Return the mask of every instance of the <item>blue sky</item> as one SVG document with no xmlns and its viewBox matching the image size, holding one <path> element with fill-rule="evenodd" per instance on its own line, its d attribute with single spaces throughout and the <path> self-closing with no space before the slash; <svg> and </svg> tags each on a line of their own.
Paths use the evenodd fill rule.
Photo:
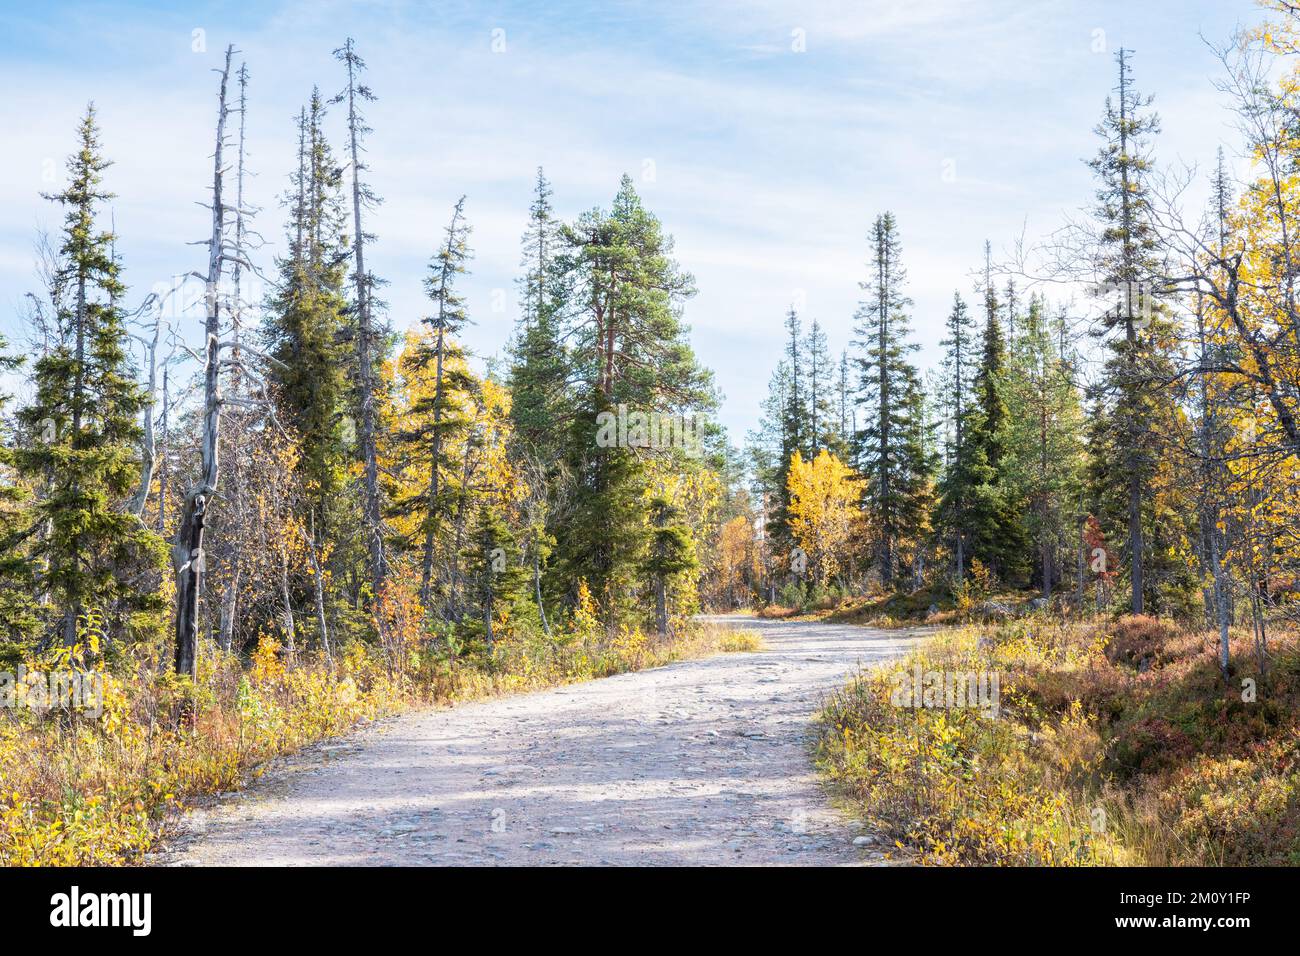
<svg viewBox="0 0 1300 956">
<path fill-rule="evenodd" d="M 266 266 L 283 245 L 278 197 L 294 159 L 293 117 L 315 83 L 331 95 L 343 82 L 330 51 L 350 34 L 369 63 L 372 183 L 386 201 L 372 219 L 374 271 L 386 279 L 390 321 L 402 329 L 424 315 L 423 271 L 457 197 L 464 192 L 477 256 L 466 288 L 475 321 L 467 342 L 480 357 L 499 353 L 515 321 L 519 243 L 536 166 L 545 166 L 562 216 L 609 202 L 626 171 L 676 240 L 678 257 L 700 289 L 685 311 L 695 348 L 726 397 L 720 417 L 738 443 L 753 424 L 781 345 L 782 314 L 793 300 L 825 325 L 835 351 L 849 342 L 871 219 L 887 208 L 900 220 L 921 363 L 931 365 L 954 288 L 969 296 L 986 237 L 997 251 L 1044 235 L 1090 201 L 1094 127 L 1114 78 L 1113 51 L 1134 48 L 1136 78 L 1163 118 L 1158 159 L 1209 164 L 1220 142 L 1233 151 L 1238 141 L 1212 82 L 1218 64 L 1206 45 L 1262 18 L 1249 0 L 1182 2 L 967 2 L 940 0 L 571 3 L 341 2 L 33 4 L 0 1 L 0 130 L 0 330 L 21 342 L 18 318 L 24 292 L 37 289 L 32 242 L 38 227 L 58 228 L 58 211 L 38 193 L 58 188 L 79 115 L 90 98 L 100 111 L 121 254 L 134 298 L 205 262 L 203 249 L 185 244 L 204 236 L 216 67 L 227 42 L 236 43 L 252 74 L 248 119 L 252 201 L 263 208 L 257 224 L 270 243 L 258 255 Z M 341 113 L 330 126 L 341 142 Z"/>
</svg>

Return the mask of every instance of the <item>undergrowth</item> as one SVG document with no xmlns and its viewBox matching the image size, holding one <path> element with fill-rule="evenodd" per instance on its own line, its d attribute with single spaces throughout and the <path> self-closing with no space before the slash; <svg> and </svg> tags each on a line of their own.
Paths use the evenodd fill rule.
<svg viewBox="0 0 1300 956">
<path fill-rule="evenodd" d="M 263 637 L 248 662 L 205 645 L 196 683 L 173 676 L 164 647 L 139 647 L 115 661 L 90 664 L 103 682 L 103 706 L 99 714 L 18 706 L 0 710 L 0 865 L 98 865 L 140 862 L 186 805 L 206 795 L 243 787 L 269 759 L 350 730 L 359 723 L 421 704 L 456 702 L 586 680 L 716 652 L 757 649 L 753 632 L 708 626 L 683 626 L 668 640 L 628 629 L 610 636 L 580 620 L 552 637 L 523 631 L 497 640 L 492 648 L 413 633 L 392 635 L 384 647 L 355 640 L 328 663 L 314 654 L 291 658 L 275 640 Z M 24 662 L 33 674 L 56 663 L 47 656 Z"/>
<path fill-rule="evenodd" d="M 1216 666 L 1213 635 L 1188 631 L 1151 617 L 1129 616 L 1116 621 L 1062 622 L 1042 615 L 999 625 L 973 625 L 942 632 L 893 669 L 861 673 L 824 708 L 818 753 L 821 768 L 866 818 L 923 863 L 1022 865 L 1294 865 L 1300 862 L 1300 655 L 1293 635 L 1274 638 L 1267 674 L 1260 673 L 1250 635 L 1238 635 L 1232 646 L 1232 678 L 1226 684 Z M 998 675 L 1000 698 L 997 718 L 971 708 L 897 706 L 898 673 L 918 673 L 984 673 Z"/>
</svg>

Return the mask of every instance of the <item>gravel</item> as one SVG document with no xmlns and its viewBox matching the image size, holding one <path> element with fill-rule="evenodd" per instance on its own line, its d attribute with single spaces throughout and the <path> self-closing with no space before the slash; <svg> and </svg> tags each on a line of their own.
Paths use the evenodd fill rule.
<svg viewBox="0 0 1300 956">
<path fill-rule="evenodd" d="M 831 808 L 812 767 L 809 751 L 812 717 L 823 699 L 857 668 L 900 655 L 922 632 L 726 616 L 712 620 L 758 630 L 766 643 L 763 651 L 723 654 L 552 690 L 409 713 L 275 763 L 253 788 L 187 815 L 174 838 L 152 862 L 174 865 L 806 865 L 885 864 L 878 842 L 858 835 L 860 825 Z"/>
</svg>

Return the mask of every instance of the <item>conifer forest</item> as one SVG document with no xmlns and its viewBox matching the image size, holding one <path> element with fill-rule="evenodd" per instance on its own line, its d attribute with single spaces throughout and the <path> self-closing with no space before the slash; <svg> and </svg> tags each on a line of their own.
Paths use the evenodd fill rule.
<svg viewBox="0 0 1300 956">
<path fill-rule="evenodd" d="M 1300 861 L 1300 10 L 1284 0 L 1127 9 L 1111 4 L 719 3 L 696 7 L 358 4 L 4 5 L 4 72 L 11 80 L 0 270 L 0 861 L 9 866 L 730 865 L 1285 867 Z M 1249 898 L 1125 900 L 1106 891 L 1102 920 L 1143 916 L 1249 927 Z M 82 883 L 50 915 L 51 926 L 118 926 Z M 87 30 L 102 38 L 90 63 L 71 64 Z"/>
</svg>

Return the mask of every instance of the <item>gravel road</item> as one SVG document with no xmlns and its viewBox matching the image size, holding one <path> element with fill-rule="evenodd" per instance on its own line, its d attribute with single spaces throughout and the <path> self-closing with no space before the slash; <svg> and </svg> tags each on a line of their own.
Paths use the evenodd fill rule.
<svg viewBox="0 0 1300 956">
<path fill-rule="evenodd" d="M 726 616 L 712 619 L 758 630 L 767 646 L 760 652 L 724 654 L 546 691 L 405 714 L 278 762 L 252 789 L 187 815 L 177 835 L 153 862 L 181 865 L 830 865 L 883 863 L 880 851 L 852 842 L 862 833 L 830 806 L 811 765 L 808 747 L 811 717 L 824 697 L 858 667 L 896 656 L 921 633 Z"/>
</svg>

